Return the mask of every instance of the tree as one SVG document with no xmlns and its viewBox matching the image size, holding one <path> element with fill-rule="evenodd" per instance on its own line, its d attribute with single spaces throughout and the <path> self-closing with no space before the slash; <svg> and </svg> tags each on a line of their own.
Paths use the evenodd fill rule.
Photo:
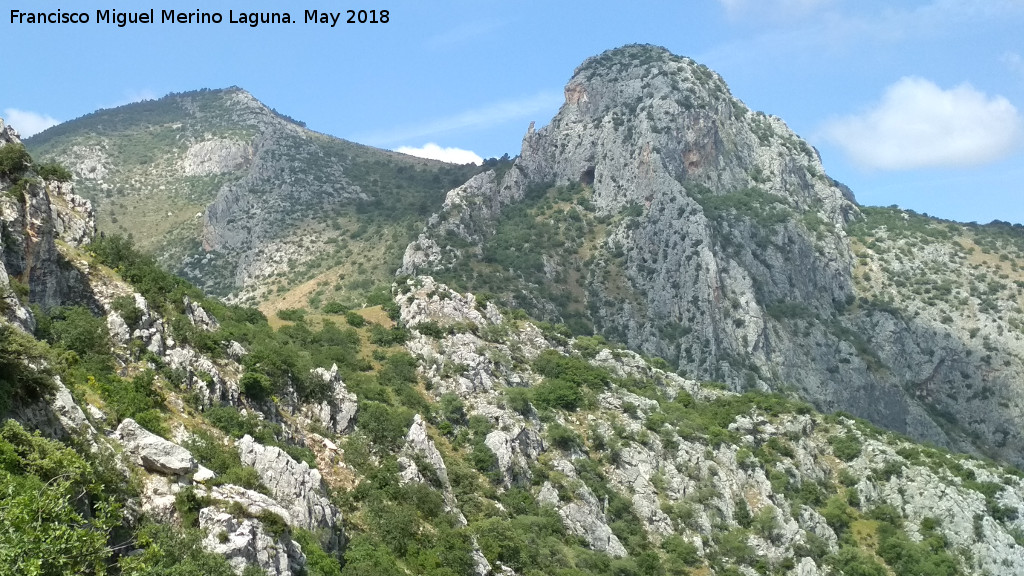
<svg viewBox="0 0 1024 576">
<path fill-rule="evenodd" d="M 23 145 L 19 143 L 10 143 L 0 147 L 0 176 L 15 178 L 21 176 L 28 168 L 31 164 L 31 157 Z"/>
</svg>

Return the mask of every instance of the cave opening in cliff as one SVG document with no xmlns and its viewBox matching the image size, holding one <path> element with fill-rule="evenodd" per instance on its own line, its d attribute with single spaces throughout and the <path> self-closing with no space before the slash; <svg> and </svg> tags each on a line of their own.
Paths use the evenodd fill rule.
<svg viewBox="0 0 1024 576">
<path fill-rule="evenodd" d="M 595 179 L 595 167 L 591 166 L 582 171 L 579 180 L 582 185 L 592 186 Z"/>
</svg>

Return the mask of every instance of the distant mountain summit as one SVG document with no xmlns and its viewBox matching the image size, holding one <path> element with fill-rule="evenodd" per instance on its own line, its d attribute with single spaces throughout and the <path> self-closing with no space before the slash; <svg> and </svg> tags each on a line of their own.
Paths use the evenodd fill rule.
<svg viewBox="0 0 1024 576">
<path fill-rule="evenodd" d="M 510 169 L 483 173 L 449 193 L 443 208 L 405 252 L 402 274 L 429 273 L 463 289 L 493 293 L 498 300 L 583 333 L 594 332 L 663 359 L 692 377 L 728 382 L 733 389 L 794 390 L 824 410 L 844 410 L 923 440 L 1023 461 L 1019 441 L 1024 405 L 1021 324 L 1024 236 L 1019 229 L 964 226 L 891 210 L 860 208 L 847 188 L 827 176 L 816 151 L 777 118 L 752 111 L 731 95 L 724 81 L 705 66 L 657 47 L 634 44 L 585 60 L 565 86 L 565 104 L 548 126 L 526 133 L 520 157 Z"/>
<path fill-rule="evenodd" d="M 218 90 L 201 90 L 99 111 L 42 132 L 25 142 L 35 157 L 60 159 L 74 171 L 79 191 L 96 203 L 101 232 L 131 234 L 139 245 L 157 254 L 167 267 L 196 282 L 208 292 L 231 300 L 257 303 L 283 293 L 308 280 L 326 276 L 331 297 L 357 295 L 376 282 L 386 281 L 396 268 L 409 237 L 440 204 L 446 190 L 463 182 L 475 169 L 426 160 L 356 144 L 307 130 L 303 124 L 276 112 L 239 87 Z M 354 273 L 360 266 L 358 286 L 351 286 Z"/>
</svg>

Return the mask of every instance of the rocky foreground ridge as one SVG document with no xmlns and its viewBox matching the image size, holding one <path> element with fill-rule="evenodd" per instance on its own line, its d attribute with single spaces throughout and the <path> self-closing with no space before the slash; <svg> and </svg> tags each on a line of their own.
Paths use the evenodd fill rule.
<svg viewBox="0 0 1024 576">
<path fill-rule="evenodd" d="M 792 390 L 824 411 L 842 410 L 913 437 L 942 446 L 1022 463 L 1020 433 L 1024 426 L 1024 391 L 1021 387 L 1024 309 L 1024 234 L 1020 227 L 962 225 L 899 211 L 859 207 L 849 189 L 827 176 L 816 151 L 776 117 L 752 111 L 731 95 L 723 79 L 705 66 L 657 47 L 633 45 L 609 51 L 584 61 L 566 85 L 564 106 L 546 127 L 528 130 L 515 165 L 482 173 L 449 193 L 442 208 L 406 250 L 400 275 L 430 274 L 447 283 L 492 296 L 505 305 L 522 308 L 538 318 L 567 324 L 575 333 L 596 333 L 667 361 L 689 377 L 726 382 L 731 390 Z"/>
</svg>

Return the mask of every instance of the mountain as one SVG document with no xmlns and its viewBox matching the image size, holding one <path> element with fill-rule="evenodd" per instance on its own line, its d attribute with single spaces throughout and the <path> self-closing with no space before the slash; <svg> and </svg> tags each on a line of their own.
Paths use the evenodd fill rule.
<svg viewBox="0 0 1024 576">
<path fill-rule="evenodd" d="M 472 166 L 457 166 L 359 145 L 308 130 L 303 125 L 272 110 L 240 88 L 188 92 L 100 111 L 49 129 L 25 141 L 34 157 L 59 160 L 74 173 L 78 192 L 95 204 L 101 232 L 130 234 L 139 246 L 156 255 L 164 267 L 195 282 L 207 292 L 229 300 L 253 304 L 284 298 L 305 305 L 307 299 L 359 301 L 372 286 L 389 281 L 405 247 L 430 214 L 438 209 L 447 190 L 463 182 L 477 170 Z"/>
<path fill-rule="evenodd" d="M 737 393 L 686 378 L 596 336 L 579 336 L 422 276 L 396 282 L 381 305 L 342 314 L 298 314 L 275 330 L 257 309 L 224 304 L 164 270 L 120 236 L 97 237 L 91 203 L 77 195 L 65 168 L 32 160 L 12 131 L 0 124 L 0 289 L 0 571 L 13 574 L 250 575 L 629 575 L 1011 574 L 1024 572 L 1024 471 L 924 446 L 844 415 L 822 415 L 803 402 L 761 392 Z"/>
<path fill-rule="evenodd" d="M 1022 463 L 1024 344 L 1021 337 L 1024 278 L 1024 228 L 997 223 L 982 226 L 943 221 L 906 211 L 858 206 L 850 190 L 826 175 L 817 152 L 777 118 L 752 111 L 731 95 L 724 81 L 707 67 L 657 47 L 634 45 L 609 51 L 585 61 L 566 84 L 564 106 L 546 127 L 528 130 L 515 165 L 481 173 L 448 194 L 443 207 L 405 251 L 401 274 L 428 274 L 461 289 L 487 294 L 503 305 L 522 308 L 535 317 L 567 325 L 575 334 L 597 334 L 660 359 L 690 378 L 727 382 L 729 389 L 791 391 L 825 411 L 841 410 L 939 446 Z"/>
</svg>

